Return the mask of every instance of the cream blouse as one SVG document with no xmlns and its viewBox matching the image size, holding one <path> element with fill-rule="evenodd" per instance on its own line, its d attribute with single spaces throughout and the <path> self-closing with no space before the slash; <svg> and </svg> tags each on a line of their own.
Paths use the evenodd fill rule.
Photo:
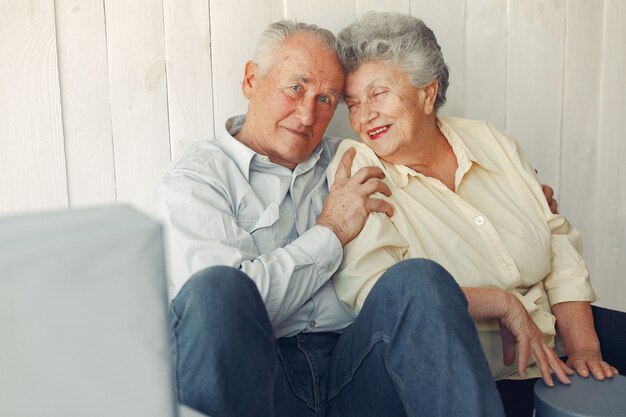
<svg viewBox="0 0 626 417">
<path fill-rule="evenodd" d="M 550 305 L 566 301 L 596 301 L 582 256 L 582 243 L 579 234 L 562 215 L 551 213 L 534 171 L 513 139 L 487 122 L 455 118 L 440 118 L 437 124 L 456 155 L 458 166 L 455 176 L 455 193 L 435 178 L 427 177 L 405 166 L 391 164 L 379 159 L 368 146 L 352 140 L 344 140 L 327 170 L 329 185 L 333 182 L 336 169 L 343 154 L 351 147 L 358 149 L 351 172 L 365 166 L 379 166 L 386 175 L 384 181 L 392 191 L 391 199 L 379 194 L 394 205 L 396 214 L 391 218 L 379 213 L 371 213 L 360 235 L 345 246 L 342 264 L 333 279 L 337 294 L 346 307 L 356 316 L 372 287 L 385 270 L 403 258 L 429 258 L 445 267 L 462 287 L 495 287 L 511 292 L 521 300 L 550 345 L 554 347 L 555 321 Z M 516 363 L 506 368 L 502 362 L 502 346 L 497 319 L 476 322 L 481 341 L 495 378 L 518 378 Z M 539 376 L 538 370 L 531 367 L 525 377 Z"/>
</svg>

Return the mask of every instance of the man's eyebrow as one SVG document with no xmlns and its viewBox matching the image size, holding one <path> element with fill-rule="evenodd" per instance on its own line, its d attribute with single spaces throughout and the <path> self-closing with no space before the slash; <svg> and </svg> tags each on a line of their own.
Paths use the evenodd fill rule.
<svg viewBox="0 0 626 417">
<path fill-rule="evenodd" d="M 299 82 L 303 84 L 307 84 L 310 83 L 310 77 L 308 77 L 305 75 L 295 75 L 291 77 L 291 81 Z"/>
<path fill-rule="evenodd" d="M 342 94 L 335 89 L 333 88 L 328 92 L 337 100 L 341 100 Z"/>
</svg>

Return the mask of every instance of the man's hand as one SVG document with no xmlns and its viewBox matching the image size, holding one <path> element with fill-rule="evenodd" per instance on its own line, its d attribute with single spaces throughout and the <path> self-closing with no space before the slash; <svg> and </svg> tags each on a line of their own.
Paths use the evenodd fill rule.
<svg viewBox="0 0 626 417">
<path fill-rule="evenodd" d="M 391 196 L 391 191 L 380 179 L 384 178 L 384 174 L 379 167 L 364 167 L 351 176 L 352 163 L 357 151 L 351 147 L 343 156 L 337 168 L 334 182 L 316 224 L 324 226 L 332 230 L 338 238 L 343 246 L 356 237 L 363 227 L 370 212 L 383 212 L 389 216 L 393 216 L 393 206 L 383 199 L 371 198 L 371 194 L 379 192 L 387 196 Z"/>
<path fill-rule="evenodd" d="M 546 199 L 550 209 L 553 214 L 558 214 L 558 206 L 557 201 L 554 197 L 554 191 L 550 186 L 542 184 L 542 190 Z"/>
</svg>

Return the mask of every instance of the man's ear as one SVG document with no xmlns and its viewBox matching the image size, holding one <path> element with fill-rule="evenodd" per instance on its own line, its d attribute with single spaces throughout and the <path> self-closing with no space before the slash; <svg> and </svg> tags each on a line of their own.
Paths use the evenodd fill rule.
<svg viewBox="0 0 626 417">
<path fill-rule="evenodd" d="M 249 99 L 251 95 L 256 81 L 256 77 L 258 70 L 258 65 L 250 60 L 246 62 L 243 82 L 242 85 L 242 91 L 245 97 Z"/>
<path fill-rule="evenodd" d="M 433 113 L 435 109 L 435 104 L 437 96 L 438 88 L 438 80 L 436 79 L 429 84 L 421 88 L 421 92 L 420 96 L 425 114 L 429 115 Z"/>
</svg>

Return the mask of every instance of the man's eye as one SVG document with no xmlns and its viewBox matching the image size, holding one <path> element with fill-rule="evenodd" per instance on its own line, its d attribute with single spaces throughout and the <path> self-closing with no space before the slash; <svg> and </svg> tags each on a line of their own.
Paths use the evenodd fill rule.
<svg viewBox="0 0 626 417">
<path fill-rule="evenodd" d="M 294 85 L 290 87 L 292 91 L 297 92 L 301 92 L 302 90 L 302 86 L 300 85 Z"/>
<path fill-rule="evenodd" d="M 327 96 L 323 96 L 319 98 L 320 102 L 327 104 L 331 104 L 332 102 L 332 100 Z"/>
<path fill-rule="evenodd" d="M 383 95 L 388 92 L 385 90 L 378 90 L 374 91 L 373 95 L 374 97 L 378 97 Z"/>
</svg>

